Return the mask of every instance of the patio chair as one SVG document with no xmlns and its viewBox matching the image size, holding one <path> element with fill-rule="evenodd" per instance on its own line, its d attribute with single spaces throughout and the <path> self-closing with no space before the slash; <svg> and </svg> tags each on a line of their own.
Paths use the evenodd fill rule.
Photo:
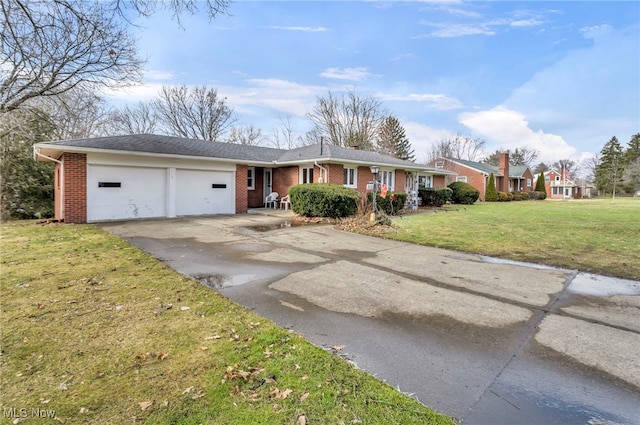
<svg viewBox="0 0 640 425">
<path fill-rule="evenodd" d="M 278 199 L 279 195 L 277 192 L 272 192 L 266 197 L 265 202 L 265 208 L 270 207 L 275 208 L 273 209 L 277 208 Z"/>
<path fill-rule="evenodd" d="M 285 210 L 288 210 L 290 206 L 290 204 L 289 195 L 288 195 L 280 199 L 280 208 L 283 208 L 283 206 Z"/>
</svg>

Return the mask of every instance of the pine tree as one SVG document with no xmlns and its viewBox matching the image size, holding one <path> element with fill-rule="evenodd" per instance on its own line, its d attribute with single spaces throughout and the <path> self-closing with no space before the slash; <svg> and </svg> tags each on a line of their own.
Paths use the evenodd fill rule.
<svg viewBox="0 0 640 425">
<path fill-rule="evenodd" d="M 546 190 L 544 172 L 540 172 L 540 173 L 536 182 L 535 191 L 538 192 L 545 192 L 546 194 Z"/>
<path fill-rule="evenodd" d="M 493 172 L 491 172 L 488 179 L 488 183 L 485 192 L 485 201 L 488 202 L 494 202 L 498 201 L 498 196 L 495 183 L 495 178 Z"/>
<path fill-rule="evenodd" d="M 630 141 L 629 140 L 628 146 L 625 152 L 625 160 L 627 164 L 628 164 L 640 158 L 640 133 L 636 133 L 638 134 L 633 135 Z"/>
<path fill-rule="evenodd" d="M 611 191 L 615 200 L 616 186 L 623 174 L 625 160 L 623 150 L 616 136 L 613 136 L 607 144 L 602 148 L 600 157 L 601 161 L 596 170 L 595 181 L 597 189 L 606 192 Z"/>
<path fill-rule="evenodd" d="M 378 133 L 377 148 L 377 152 L 387 155 L 393 156 L 399 159 L 411 161 L 415 161 L 414 151 L 411 146 L 410 142 L 407 138 L 404 130 L 397 118 L 388 115 L 384 120 L 380 126 Z"/>
</svg>

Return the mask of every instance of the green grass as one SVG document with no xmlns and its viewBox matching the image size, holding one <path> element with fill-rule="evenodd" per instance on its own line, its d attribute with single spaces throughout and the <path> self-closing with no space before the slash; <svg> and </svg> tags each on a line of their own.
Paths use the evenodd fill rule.
<svg viewBox="0 0 640 425">
<path fill-rule="evenodd" d="M 2 332 L 0 407 L 2 424 L 14 423 L 7 415 L 11 407 L 28 417 L 19 423 L 112 424 L 140 423 L 161 424 L 303 424 L 303 417 L 307 424 L 453 424 L 450 418 L 436 413 L 329 352 L 308 343 L 304 337 L 281 328 L 176 272 L 139 250 L 91 225 L 38 225 L 33 222 L 2 223 L 1 299 L 0 325 Z M 35 418 L 33 409 L 54 412 L 56 419 Z"/>
<path fill-rule="evenodd" d="M 383 235 L 392 239 L 521 261 L 537 263 L 630 279 L 640 280 L 640 198 L 618 198 L 614 204 L 608 199 L 560 201 L 538 201 L 495 203 L 477 203 L 471 206 L 453 205 L 438 213 L 428 210 L 423 214 L 408 215 L 392 220 L 397 231 Z"/>
</svg>

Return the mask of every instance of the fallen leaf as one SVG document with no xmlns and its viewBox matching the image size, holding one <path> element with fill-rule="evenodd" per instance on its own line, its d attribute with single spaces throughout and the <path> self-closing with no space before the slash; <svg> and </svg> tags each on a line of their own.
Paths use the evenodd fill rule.
<svg viewBox="0 0 640 425">
<path fill-rule="evenodd" d="M 183 394 L 190 393 L 193 389 L 193 387 L 189 387 L 185 389 L 182 393 Z"/>
<path fill-rule="evenodd" d="M 170 356 L 169 355 L 168 353 L 159 353 L 158 355 L 158 359 L 163 360 Z"/>
<path fill-rule="evenodd" d="M 300 402 L 301 401 L 302 401 L 306 400 L 309 396 L 310 395 L 308 392 L 303 394 L 299 397 Z"/>
<path fill-rule="evenodd" d="M 180 308 L 181 311 L 186 311 L 190 310 L 190 307 L 186 306 L 183 306 L 181 307 Z"/>
<path fill-rule="evenodd" d="M 140 402 L 139 401 L 139 405 L 142 411 L 146 411 L 149 407 L 153 405 L 153 400 L 148 401 Z"/>
<path fill-rule="evenodd" d="M 199 348 L 203 351 L 209 350 L 207 349 L 210 347 L 203 346 L 202 346 Z"/>
<path fill-rule="evenodd" d="M 85 414 L 89 412 L 89 410 L 87 408 L 83 407 L 82 408 L 81 406 L 80 411 L 79 413 L 81 414 Z"/>
<path fill-rule="evenodd" d="M 343 346 L 339 346 L 335 345 L 337 346 L 332 346 L 331 348 L 336 351 L 340 351 L 344 348 Z"/>
<path fill-rule="evenodd" d="M 221 336 L 220 336 L 216 334 L 217 335 L 206 337 L 204 339 L 205 341 L 210 340 L 214 340 L 221 339 Z"/>
<path fill-rule="evenodd" d="M 300 415 L 298 418 L 298 425 L 306 425 L 306 416 L 304 415 Z"/>
</svg>

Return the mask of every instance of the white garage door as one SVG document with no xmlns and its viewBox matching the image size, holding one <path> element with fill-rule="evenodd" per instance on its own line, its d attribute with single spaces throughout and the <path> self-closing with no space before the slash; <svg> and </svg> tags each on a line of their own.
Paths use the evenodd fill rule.
<svg viewBox="0 0 640 425">
<path fill-rule="evenodd" d="M 189 215 L 230 214 L 235 213 L 235 201 L 234 197 L 235 189 L 233 177 L 233 173 L 226 171 L 207 171 L 178 169 L 176 172 L 176 215 L 180 216 Z"/>
<path fill-rule="evenodd" d="M 167 194 L 166 185 L 166 168 L 146 168 L 91 165 L 88 167 L 87 190 L 87 221 L 96 221 L 141 218 L 163 217 L 167 215 L 166 198 Z"/>
</svg>

